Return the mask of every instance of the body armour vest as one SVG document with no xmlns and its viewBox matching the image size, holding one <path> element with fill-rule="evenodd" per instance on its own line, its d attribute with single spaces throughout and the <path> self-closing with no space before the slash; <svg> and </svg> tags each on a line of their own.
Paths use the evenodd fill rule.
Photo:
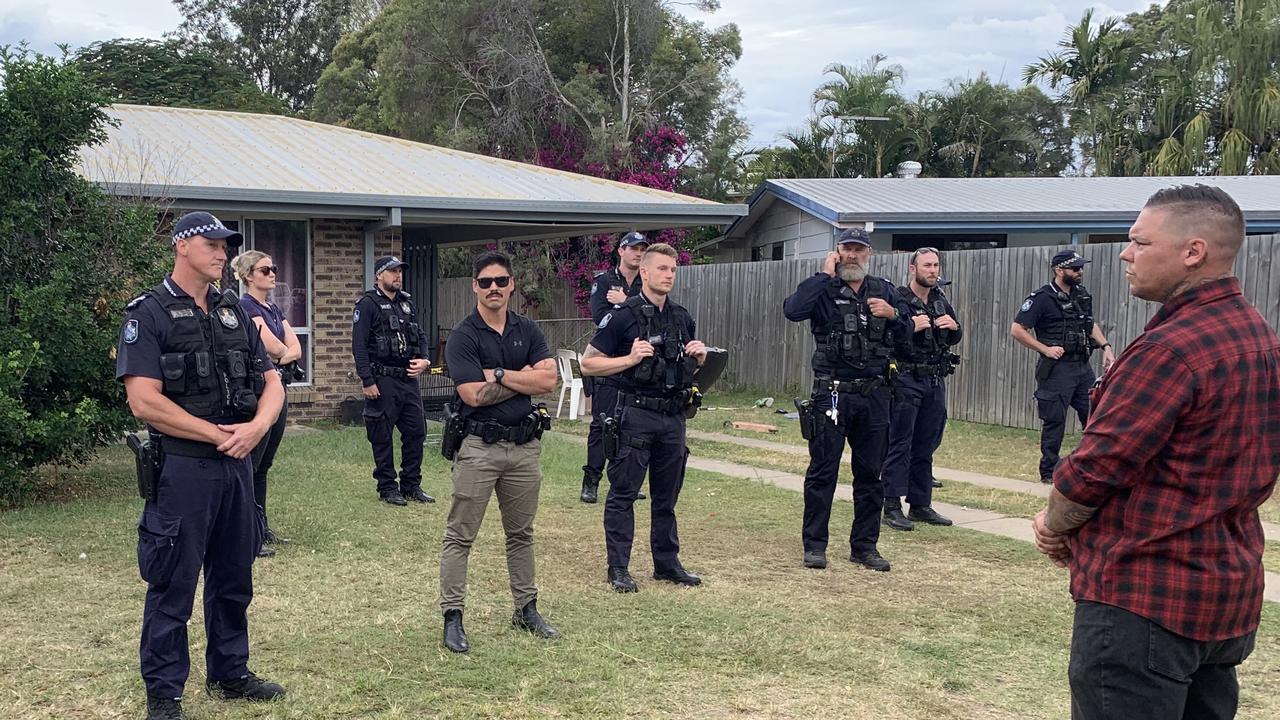
<svg viewBox="0 0 1280 720">
<path fill-rule="evenodd" d="M 260 361 L 253 353 L 249 333 L 257 330 L 238 307 L 238 300 L 232 291 L 224 292 L 203 318 L 192 297 L 176 297 L 162 284 L 148 291 L 149 296 L 161 304 L 171 323 L 160 357 L 163 380 L 163 394 L 193 416 L 213 422 L 241 422 L 251 419 L 256 412 L 258 400 L 264 390 L 263 371 Z"/>
<path fill-rule="evenodd" d="M 370 290 L 365 293 L 379 308 L 372 321 L 369 352 L 371 360 L 387 366 L 406 367 L 420 347 L 420 328 L 415 319 L 413 308 L 409 301 L 409 294 L 401 292 L 393 302 L 378 290 Z"/>
<path fill-rule="evenodd" d="M 870 313 L 866 297 L 882 297 L 890 286 L 879 278 L 868 276 L 865 280 L 865 296 L 860 298 L 846 283 L 828 283 L 826 290 L 836 309 L 826 333 L 826 341 L 818 345 L 816 366 L 829 368 L 850 367 L 861 370 L 883 366 L 891 356 L 894 339 L 887 319 L 876 317 Z"/>
<path fill-rule="evenodd" d="M 668 396 L 676 392 L 689 389 L 693 384 L 693 376 L 697 366 L 696 358 L 684 355 L 684 347 L 692 338 L 686 337 L 686 329 L 683 324 L 675 321 L 677 313 L 670 309 L 662 319 L 656 308 L 640 294 L 627 299 L 623 306 L 629 308 L 635 316 L 638 324 L 639 336 L 654 345 L 655 353 L 624 372 L 626 378 L 635 390 L 643 395 Z"/>
<path fill-rule="evenodd" d="M 951 345 L 955 344 L 952 338 L 956 331 L 947 329 L 940 329 L 935 326 L 915 333 L 899 347 L 900 354 L 899 361 L 915 364 L 940 364 Z M 944 295 L 941 290 L 935 287 L 930 289 L 928 302 L 922 301 L 909 287 L 903 286 L 899 288 L 900 294 L 907 299 L 914 315 L 927 315 L 935 325 L 938 318 L 948 313 Z"/>
<path fill-rule="evenodd" d="M 1054 286 L 1050 285 L 1052 306 L 1062 315 L 1062 338 L 1049 338 L 1049 343 L 1057 342 L 1062 346 L 1066 355 L 1088 355 L 1092 350 L 1091 336 L 1094 320 L 1092 313 L 1092 298 L 1083 286 L 1075 286 L 1073 293 L 1062 293 Z"/>
</svg>

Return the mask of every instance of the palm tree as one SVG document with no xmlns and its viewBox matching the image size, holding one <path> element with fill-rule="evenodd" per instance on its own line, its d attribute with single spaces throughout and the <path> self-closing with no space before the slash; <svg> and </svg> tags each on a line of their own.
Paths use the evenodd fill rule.
<svg viewBox="0 0 1280 720">
<path fill-rule="evenodd" d="M 851 154 L 856 159 L 854 167 L 857 174 L 880 178 L 894 165 L 913 138 L 896 118 L 905 103 L 898 90 L 905 76 L 900 65 L 882 65 L 888 57 L 877 53 L 860 67 L 852 67 L 838 62 L 824 67 L 824 73 L 836 77 L 823 83 L 813 92 L 813 104 L 818 119 L 828 119 L 832 122 L 831 133 L 841 135 L 849 126 L 845 119 L 854 116 L 886 117 L 893 118 L 886 122 L 862 122 L 852 126 L 857 134 Z"/>
</svg>

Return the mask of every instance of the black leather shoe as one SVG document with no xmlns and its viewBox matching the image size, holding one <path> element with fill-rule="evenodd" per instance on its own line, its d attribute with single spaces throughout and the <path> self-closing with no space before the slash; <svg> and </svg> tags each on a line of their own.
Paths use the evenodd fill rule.
<svg viewBox="0 0 1280 720">
<path fill-rule="evenodd" d="M 903 514 L 901 502 L 898 498 L 886 498 L 884 502 L 883 523 L 884 524 L 894 529 L 904 531 L 910 531 L 914 529 L 914 524 Z"/>
<path fill-rule="evenodd" d="M 909 511 L 908 516 L 910 520 L 922 522 L 927 524 L 941 526 L 949 526 L 953 525 L 953 521 L 939 514 L 929 506 L 918 507 L 912 506 Z"/>
<path fill-rule="evenodd" d="M 631 593 L 638 592 L 638 586 L 626 567 L 610 566 L 608 569 L 608 580 L 613 589 L 617 592 L 622 593 Z"/>
<path fill-rule="evenodd" d="M 554 639 L 558 637 L 558 632 L 546 622 L 544 618 L 537 612 L 536 599 L 530 601 L 522 608 L 514 612 L 512 618 L 513 626 L 536 636 L 546 639 Z"/>
<path fill-rule="evenodd" d="M 380 501 L 393 505 L 400 506 L 406 506 L 407 502 L 401 493 L 397 491 L 393 491 L 391 492 L 380 494 Z"/>
<path fill-rule="evenodd" d="M 461 610 L 449 610 L 444 613 L 443 644 L 449 650 L 456 653 L 468 653 L 470 648 L 463 625 Z"/>
<path fill-rule="evenodd" d="M 699 586 L 702 582 L 701 577 L 689 572 L 682 567 L 678 565 L 673 568 L 662 571 L 655 570 L 653 577 L 656 580 L 662 580 L 690 587 L 694 587 Z"/>
<path fill-rule="evenodd" d="M 588 504 L 595 504 L 598 500 L 598 492 L 599 478 L 593 479 L 584 476 L 582 483 L 582 488 L 580 496 L 580 502 Z"/>
<path fill-rule="evenodd" d="M 291 543 L 290 539 L 282 537 L 275 533 L 272 529 L 268 527 L 264 536 L 264 542 L 268 544 L 281 545 L 286 545 Z"/>
<path fill-rule="evenodd" d="M 175 699 L 153 697 L 148 694 L 147 699 L 147 720 L 188 720 L 182 709 L 181 702 Z"/>
<path fill-rule="evenodd" d="M 263 544 L 256 553 L 256 557 L 261 558 L 268 558 L 276 556 L 276 550 Z"/>
<path fill-rule="evenodd" d="M 236 700 L 240 699 L 257 702 L 274 700 L 285 695 L 285 689 L 280 685 L 259 679 L 253 672 L 248 672 L 245 676 L 231 680 L 211 680 L 206 682 L 206 689 L 209 695 L 217 699 L 230 700 Z"/>
<path fill-rule="evenodd" d="M 426 493 L 420 487 L 401 494 L 406 499 L 421 503 L 435 503 L 436 499 L 432 496 Z"/>
<path fill-rule="evenodd" d="M 931 477 L 931 486 L 934 488 L 939 488 L 943 487 L 943 483 L 935 477 Z"/>
<path fill-rule="evenodd" d="M 890 563 L 879 554 L 878 550 L 873 549 L 868 551 L 858 552 L 851 552 L 850 561 L 857 564 L 860 564 L 869 569 L 882 572 L 888 572 L 891 568 Z"/>
<path fill-rule="evenodd" d="M 1051 485 L 1053 484 L 1053 480 L 1052 476 L 1048 477 L 1041 477 L 1040 480 L 1041 484 Z"/>
<path fill-rule="evenodd" d="M 824 569 L 828 566 L 828 562 L 825 553 L 820 551 L 806 551 L 803 555 L 803 563 L 806 568 Z"/>
</svg>

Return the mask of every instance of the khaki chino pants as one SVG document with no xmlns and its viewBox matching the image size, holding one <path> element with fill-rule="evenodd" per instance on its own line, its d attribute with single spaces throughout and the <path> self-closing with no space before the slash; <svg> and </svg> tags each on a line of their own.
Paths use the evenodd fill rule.
<svg viewBox="0 0 1280 720">
<path fill-rule="evenodd" d="M 504 441 L 487 445 L 477 436 L 467 436 L 457 452 L 452 469 L 452 497 L 443 542 L 440 564 L 440 603 L 442 612 L 463 609 L 466 593 L 466 579 L 469 555 L 482 523 L 491 495 L 496 494 L 506 539 L 506 553 L 510 586 L 516 610 L 537 598 L 533 536 L 541 479 L 540 464 L 540 440 L 536 439 L 522 445 Z"/>
</svg>

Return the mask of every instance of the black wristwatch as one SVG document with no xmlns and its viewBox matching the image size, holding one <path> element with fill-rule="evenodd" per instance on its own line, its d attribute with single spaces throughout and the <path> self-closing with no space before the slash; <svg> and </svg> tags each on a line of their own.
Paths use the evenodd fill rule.
<svg viewBox="0 0 1280 720">
<path fill-rule="evenodd" d="M 499 367 L 494 369 L 494 381 L 498 384 L 502 385 L 502 380 L 505 374 L 504 368 Z"/>
</svg>

